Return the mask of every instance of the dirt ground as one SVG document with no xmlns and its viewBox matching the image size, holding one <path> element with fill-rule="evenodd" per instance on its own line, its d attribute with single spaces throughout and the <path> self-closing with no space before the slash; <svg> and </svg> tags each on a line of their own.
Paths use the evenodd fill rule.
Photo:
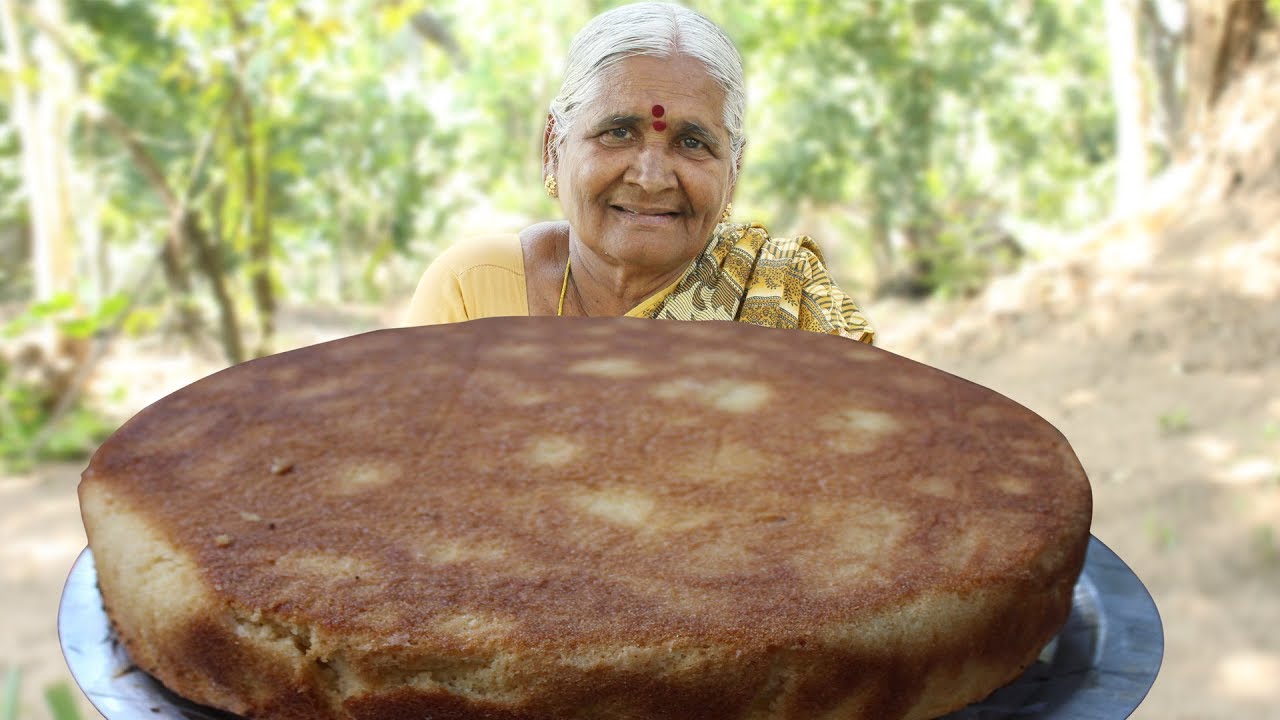
<svg viewBox="0 0 1280 720">
<path fill-rule="evenodd" d="M 878 345 L 993 388 L 1043 415 L 1067 435 L 1090 475 L 1095 495 L 1094 534 L 1127 561 L 1150 589 L 1164 621 L 1166 652 L 1161 676 L 1133 718 L 1263 720 L 1280 718 L 1280 203 L 1251 196 L 1191 208 L 1166 206 L 1102 228 L 1077 247 L 998 280 L 979 297 L 959 302 L 865 303 L 880 330 Z M 68 679 L 55 634 L 56 609 L 65 574 L 85 542 L 74 492 L 81 465 L 63 463 L 0 479 L 0 665 L 24 670 L 24 718 L 46 719 L 38 691 L 48 683 Z M 125 414 L 218 367 L 214 358 L 172 354 L 155 341 L 117 345 L 97 386 L 104 395 L 127 383 L 130 393 L 117 409 Z M 394 315 L 314 311 L 282 318 L 288 347 L 316 342 L 388 324 Z"/>
</svg>

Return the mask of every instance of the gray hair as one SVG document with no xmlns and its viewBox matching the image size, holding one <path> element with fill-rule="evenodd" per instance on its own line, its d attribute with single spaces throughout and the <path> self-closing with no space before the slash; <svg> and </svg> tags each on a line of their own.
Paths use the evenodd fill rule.
<svg viewBox="0 0 1280 720">
<path fill-rule="evenodd" d="M 699 13 L 679 5 L 655 2 L 643 2 L 622 6 L 598 15 L 579 31 L 570 45 L 563 84 L 550 105 L 550 112 L 555 124 L 554 140 L 557 150 L 562 147 L 566 134 L 571 131 L 582 110 L 598 93 L 608 71 L 628 57 L 640 55 L 670 57 L 682 54 L 699 60 L 725 92 L 723 123 L 729 133 L 734 175 L 745 145 L 744 124 L 746 96 L 741 57 L 735 45 L 717 25 Z"/>
</svg>

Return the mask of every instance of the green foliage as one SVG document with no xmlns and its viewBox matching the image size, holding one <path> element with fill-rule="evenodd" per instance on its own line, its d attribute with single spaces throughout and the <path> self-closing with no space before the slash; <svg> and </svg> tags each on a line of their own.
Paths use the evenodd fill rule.
<svg viewBox="0 0 1280 720">
<path fill-rule="evenodd" d="M 115 424 L 97 412 L 83 405 L 72 406 L 58 421 L 56 427 L 49 427 L 55 400 L 49 393 L 47 388 L 35 383 L 17 383 L 6 377 L 5 368 L 0 365 L 0 466 L 12 471 L 26 470 L 35 462 L 51 460 L 79 460 L 88 456 L 115 428 Z M 38 438 L 42 443 L 37 452 L 32 453 L 32 447 Z"/>
<path fill-rule="evenodd" d="M 76 706 L 73 693 L 69 685 L 65 683 L 57 683 L 46 688 L 44 694 L 46 703 L 49 708 L 54 720 L 80 720 L 81 716 Z"/>
<path fill-rule="evenodd" d="M 1273 527 L 1269 525 L 1255 525 L 1251 533 L 1251 546 L 1256 556 L 1265 563 L 1275 563 L 1280 562 L 1280 544 L 1277 540 L 1276 533 Z"/>
<path fill-rule="evenodd" d="M 303 9 L 285 0 L 212 4 L 195 0 L 74 0 L 71 5 L 89 74 L 86 88 L 134 134 L 176 195 L 188 197 L 217 254 L 217 270 L 227 279 L 234 309 L 260 301 L 256 276 L 265 273 L 275 293 L 378 294 L 377 287 L 355 288 L 350 281 L 363 275 L 365 258 L 421 251 L 420 238 L 440 229 L 459 205 L 431 200 L 454 166 L 455 132 L 437 128 L 426 96 L 434 77 L 416 72 L 420 45 L 406 25 L 405 3 L 344 2 Z M 78 136 L 80 153 L 95 161 L 104 201 L 100 209 L 110 245 L 120 251 L 133 246 L 156 247 L 168 231 L 169 208 L 140 163 L 124 153 L 118 136 L 88 124 Z M 297 281 L 279 271 L 282 266 L 307 269 Z M 338 276 L 336 283 L 319 280 L 330 273 Z M 188 263 L 203 262 L 187 249 Z"/>
<path fill-rule="evenodd" d="M 889 239 L 900 236 L 905 253 L 896 262 L 919 268 L 934 288 L 960 293 L 990 265 L 963 246 L 989 242 L 1003 233 L 998 227 L 1007 220 L 1029 220 L 1042 224 L 1074 224 L 1093 219 L 1105 205 L 1098 177 L 1110 155 L 1111 112 L 1103 57 L 1101 12 L 1093 3 L 1009 3 L 998 0 L 900 0 L 822 5 L 793 0 L 765 4 L 750 21 L 736 23 L 751 74 L 772 79 L 754 99 L 750 191 L 774 208 L 776 218 L 786 226 L 806 202 L 867 217 L 861 242 L 875 244 L 886 257 L 896 255 Z"/>
<path fill-rule="evenodd" d="M 82 716 L 77 708 L 71 687 L 66 682 L 59 682 L 46 687 L 44 693 L 46 704 L 54 720 L 80 720 Z M 16 668 L 10 668 L 6 671 L 3 690 L 0 690 L 0 720 L 18 720 L 20 706 L 22 683 L 22 672 Z"/>
<path fill-rule="evenodd" d="M 84 458 L 115 429 L 115 423 L 78 400 L 66 404 L 61 395 L 70 391 L 70 377 L 50 383 L 40 364 L 49 362 L 33 347 L 33 357 L 0 358 L 0 465 L 13 469 L 22 469 L 39 460 L 71 460 Z M 128 303 L 125 297 L 117 295 L 100 304 L 93 313 L 79 313 L 76 297 L 62 293 L 49 301 L 32 305 L 22 314 L 8 322 L 0 331 L 0 335 L 7 343 L 37 327 L 52 325 L 63 339 L 84 342 L 116 322 Z"/>
<path fill-rule="evenodd" d="M 27 470 L 36 462 L 51 460 L 84 460 L 115 428 L 115 423 L 85 406 L 75 406 L 59 419 L 56 427 L 50 429 L 49 397 L 43 388 L 24 385 L 15 387 L 9 386 L 0 391 L 0 434 L 0 466 L 13 471 Z M 30 448 L 38 437 L 41 441 L 41 448 L 33 455 Z"/>
<path fill-rule="evenodd" d="M 1159 427 L 1162 433 L 1166 435 L 1173 435 L 1184 434 L 1192 429 L 1192 423 L 1188 411 L 1184 408 L 1176 408 L 1161 414 L 1158 418 Z"/>
<path fill-rule="evenodd" d="M 1152 545 L 1160 551 L 1174 551 L 1180 543 L 1180 537 L 1177 529 L 1164 520 L 1149 512 L 1144 519 L 1144 531 Z"/>
<path fill-rule="evenodd" d="M 1263 438 L 1269 441 L 1280 440 L 1280 421 L 1269 421 L 1264 424 L 1262 431 Z"/>
<path fill-rule="evenodd" d="M 31 304 L 24 313 L 6 323 L 1 334 L 8 339 L 14 338 L 40 325 L 51 323 L 55 325 L 60 335 L 73 339 L 87 339 L 114 323 L 128 307 L 128 299 L 124 294 L 118 293 L 104 300 L 91 312 L 86 314 L 78 310 L 81 304 L 76 296 L 68 291 L 58 294 L 49 300 Z"/>
<path fill-rule="evenodd" d="M 5 674 L 5 680 L 2 693 L 0 693 L 0 720 L 16 720 L 20 698 L 21 680 L 21 671 L 16 668 L 8 668 Z"/>
</svg>

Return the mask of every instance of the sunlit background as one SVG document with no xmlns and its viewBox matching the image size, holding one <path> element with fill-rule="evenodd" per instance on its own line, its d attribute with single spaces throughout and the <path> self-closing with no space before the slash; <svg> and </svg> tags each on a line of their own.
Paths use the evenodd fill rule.
<svg viewBox="0 0 1280 720">
<path fill-rule="evenodd" d="M 1095 484 L 1095 531 L 1139 571 L 1164 611 L 1169 648 L 1162 677 L 1138 715 L 1147 718 L 1280 718 L 1280 327 L 1280 76 L 1275 23 L 1280 3 L 1261 0 L 709 0 L 686 3 L 721 24 L 742 50 L 749 84 L 748 145 L 734 204 L 736 219 L 762 221 L 774 235 L 810 234 L 879 329 L 881 346 L 988 384 L 1047 416 L 1071 438 Z M 94 716 L 67 676 L 54 632 L 56 603 L 66 571 L 84 543 L 73 489 L 89 452 L 126 417 L 171 390 L 230 363 L 395 323 L 426 263 L 451 242 L 560 216 L 542 188 L 541 135 L 571 34 L 612 2 L 336 0 L 0 0 L 4 70 L 0 78 L 0 662 L 0 719 Z"/>
</svg>

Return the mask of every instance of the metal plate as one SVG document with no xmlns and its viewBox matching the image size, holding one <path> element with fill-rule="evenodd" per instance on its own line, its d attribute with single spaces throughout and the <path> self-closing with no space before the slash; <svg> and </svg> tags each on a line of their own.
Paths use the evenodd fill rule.
<svg viewBox="0 0 1280 720">
<path fill-rule="evenodd" d="M 1058 720 L 1116 720 L 1128 717 L 1144 698 L 1158 673 L 1163 653 L 1163 633 L 1158 611 L 1143 584 L 1118 556 L 1095 538 L 1091 538 L 1084 570 L 1075 588 L 1071 614 L 1063 629 L 1022 676 L 983 701 L 946 716 L 946 720 L 991 720 L 1040 718 Z M 134 667 L 114 636 L 102 606 L 91 552 L 86 548 L 75 562 L 63 591 L 58 620 L 60 644 L 73 676 L 94 706 L 109 720 L 136 720 L 169 717 L 197 720 L 234 720 L 237 716 L 193 704 L 173 694 L 152 678 Z"/>
</svg>

